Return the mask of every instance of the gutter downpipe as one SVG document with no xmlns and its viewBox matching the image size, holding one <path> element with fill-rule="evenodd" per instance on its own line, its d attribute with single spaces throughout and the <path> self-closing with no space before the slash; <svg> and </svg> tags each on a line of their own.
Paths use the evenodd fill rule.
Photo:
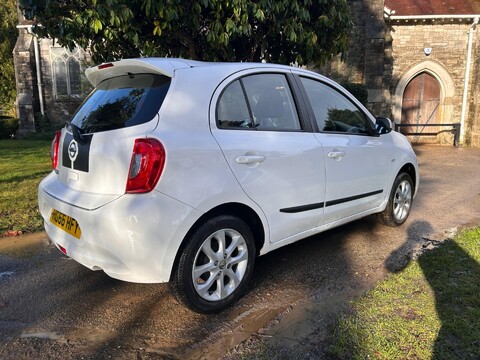
<svg viewBox="0 0 480 360">
<path fill-rule="evenodd" d="M 460 126 L 461 126 L 460 139 L 460 143 L 462 144 L 464 143 L 465 129 L 466 111 L 467 113 L 468 92 L 470 75 L 471 61 L 473 42 L 473 37 L 475 30 L 476 26 L 479 22 L 479 16 L 475 17 L 471 26 L 468 32 L 468 38 L 467 53 L 465 74 L 464 85 L 464 90 L 462 104 L 462 108 Z"/>
<path fill-rule="evenodd" d="M 387 7 L 384 7 L 384 18 L 387 20 L 400 20 L 407 21 L 412 20 L 416 21 L 421 20 L 466 20 L 473 19 L 473 21 L 468 32 L 468 42 L 467 49 L 466 66 L 464 83 L 464 87 L 460 125 L 461 128 L 460 133 L 460 145 L 464 142 L 465 131 L 464 131 L 468 98 L 468 90 L 470 74 L 471 58 L 473 43 L 473 35 L 477 24 L 478 26 L 480 19 L 480 14 L 458 15 L 413 15 L 409 16 L 405 15 L 394 15 L 396 10 L 392 10 Z"/>
<path fill-rule="evenodd" d="M 40 110 L 42 116 L 45 115 L 44 104 L 42 85 L 41 68 L 40 63 L 39 48 L 38 39 L 37 35 L 33 33 L 32 29 L 32 25 L 17 25 L 17 29 L 26 29 L 28 33 L 33 36 L 34 44 L 34 51 L 36 67 L 37 81 L 37 88 L 39 100 Z"/>
</svg>

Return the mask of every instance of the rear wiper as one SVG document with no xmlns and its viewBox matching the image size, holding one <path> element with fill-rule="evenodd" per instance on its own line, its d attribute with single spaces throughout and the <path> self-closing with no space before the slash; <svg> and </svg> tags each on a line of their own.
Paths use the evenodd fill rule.
<svg viewBox="0 0 480 360">
<path fill-rule="evenodd" d="M 73 137 L 77 142 L 81 144 L 86 142 L 87 139 L 84 136 L 81 129 L 70 121 L 66 121 L 66 125 L 70 128 L 67 128 L 67 130 L 71 130 Z"/>
</svg>

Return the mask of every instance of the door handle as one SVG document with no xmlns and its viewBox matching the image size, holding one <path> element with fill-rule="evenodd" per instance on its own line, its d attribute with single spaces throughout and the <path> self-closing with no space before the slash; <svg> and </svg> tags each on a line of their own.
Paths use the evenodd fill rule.
<svg viewBox="0 0 480 360">
<path fill-rule="evenodd" d="M 265 159 L 265 157 L 260 155 L 242 155 L 244 156 L 240 156 L 236 157 L 236 163 L 239 164 L 251 164 L 263 162 Z"/>
<path fill-rule="evenodd" d="M 327 155 L 328 157 L 336 160 L 340 160 L 345 154 L 345 152 L 344 151 L 332 150 L 334 151 L 330 151 Z"/>
</svg>

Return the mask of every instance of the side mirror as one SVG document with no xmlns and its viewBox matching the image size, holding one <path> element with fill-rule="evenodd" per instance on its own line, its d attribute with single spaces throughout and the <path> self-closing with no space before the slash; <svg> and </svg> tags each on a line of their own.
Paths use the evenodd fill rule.
<svg viewBox="0 0 480 360">
<path fill-rule="evenodd" d="M 390 133 L 393 129 L 394 125 L 392 121 L 388 118 L 380 116 L 376 118 L 376 127 L 375 125 L 377 132 L 381 135 Z"/>
</svg>

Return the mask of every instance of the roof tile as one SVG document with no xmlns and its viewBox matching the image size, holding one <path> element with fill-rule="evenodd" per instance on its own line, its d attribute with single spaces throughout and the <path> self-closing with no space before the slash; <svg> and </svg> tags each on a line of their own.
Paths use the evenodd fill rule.
<svg viewBox="0 0 480 360">
<path fill-rule="evenodd" d="M 385 4 L 390 10 L 394 10 L 396 15 L 402 16 L 407 15 L 465 15 L 480 14 L 480 0 L 385 0 Z"/>
</svg>

